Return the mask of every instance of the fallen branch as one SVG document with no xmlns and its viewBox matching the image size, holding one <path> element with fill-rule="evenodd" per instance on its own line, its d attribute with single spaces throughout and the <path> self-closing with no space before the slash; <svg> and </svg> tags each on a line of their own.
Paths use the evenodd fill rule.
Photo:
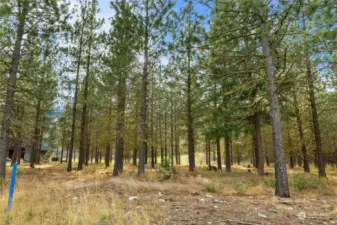
<svg viewBox="0 0 337 225">
<path fill-rule="evenodd" d="M 234 222 L 239 224 L 250 225 L 260 225 L 262 224 L 258 224 L 245 221 L 231 220 L 226 220 L 229 222 Z"/>
</svg>

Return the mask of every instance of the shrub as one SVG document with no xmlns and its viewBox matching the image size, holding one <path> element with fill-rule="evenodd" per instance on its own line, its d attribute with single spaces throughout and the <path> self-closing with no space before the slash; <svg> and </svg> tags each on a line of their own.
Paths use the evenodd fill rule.
<svg viewBox="0 0 337 225">
<path fill-rule="evenodd" d="M 268 180 L 265 182 L 268 187 L 275 188 L 276 187 L 276 183 L 274 179 L 270 179 L 272 180 Z"/>
<path fill-rule="evenodd" d="M 297 191 L 305 190 L 310 189 L 314 189 L 325 188 L 325 183 L 317 177 L 312 177 L 296 175 L 296 176 L 293 177 L 293 188 Z"/>
<path fill-rule="evenodd" d="M 235 185 L 235 189 L 238 194 L 244 194 L 246 193 L 248 188 L 246 184 L 241 182 L 236 184 Z"/>
<path fill-rule="evenodd" d="M 212 183 L 211 184 L 207 184 L 206 186 L 206 190 L 209 192 L 212 192 L 213 193 L 217 191 L 217 185 Z"/>
</svg>

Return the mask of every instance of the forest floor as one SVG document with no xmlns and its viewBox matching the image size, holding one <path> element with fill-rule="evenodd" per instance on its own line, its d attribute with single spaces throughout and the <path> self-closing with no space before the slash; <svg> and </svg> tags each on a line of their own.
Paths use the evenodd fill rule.
<svg viewBox="0 0 337 225">
<path fill-rule="evenodd" d="M 119 177 L 112 177 L 112 168 L 105 169 L 103 165 L 91 165 L 80 172 L 66 173 L 65 164 L 61 165 L 54 163 L 42 165 L 37 169 L 31 169 L 26 165 L 20 165 L 18 175 L 12 212 L 6 214 L 7 195 L 6 191 L 0 199 L 0 224 L 20 225 L 25 224 L 81 224 L 85 225 L 96 224 L 102 225 L 109 224 L 158 224 L 196 225 L 213 224 L 222 225 L 231 224 L 337 224 L 337 169 L 328 168 L 328 179 L 318 179 L 314 167 L 312 174 L 304 174 L 300 168 L 288 170 L 292 198 L 288 199 L 274 197 L 274 190 L 273 167 L 266 168 L 269 175 L 259 179 L 254 168 L 250 174 L 247 167 L 241 166 L 234 166 L 231 173 L 216 171 L 207 171 L 205 167 L 198 167 L 195 173 L 189 173 L 187 166 L 176 167 L 175 173 L 167 180 L 162 180 L 165 174 L 163 169 L 148 169 L 146 175 L 140 178 L 136 176 L 136 168 L 130 165 L 126 165 L 125 172 Z M 4 186 L 4 190 L 8 189 L 8 181 Z"/>
</svg>

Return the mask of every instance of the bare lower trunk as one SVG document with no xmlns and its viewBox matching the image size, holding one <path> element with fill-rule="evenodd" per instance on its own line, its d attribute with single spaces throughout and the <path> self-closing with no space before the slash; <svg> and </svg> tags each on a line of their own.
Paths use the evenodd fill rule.
<svg viewBox="0 0 337 225">
<path fill-rule="evenodd" d="M 210 139 L 207 139 L 208 153 L 208 160 L 209 158 L 208 165 L 209 170 L 211 167 L 211 160 L 212 162 L 211 157 L 211 146 Z"/>
<path fill-rule="evenodd" d="M 62 136 L 61 150 L 60 163 L 61 165 L 63 162 L 63 157 L 64 151 L 64 147 L 66 135 L 66 129 L 64 128 Z"/>
<path fill-rule="evenodd" d="M 297 120 L 297 125 L 300 139 L 301 145 L 301 149 L 303 157 L 303 166 L 304 172 L 309 173 L 310 173 L 309 161 L 308 156 L 306 145 L 304 137 L 303 127 L 301 117 L 299 108 L 297 98 L 296 92 L 294 90 L 293 95 L 295 111 L 295 115 Z"/>
<path fill-rule="evenodd" d="M 271 119 L 272 123 L 273 145 L 274 154 L 275 158 L 275 170 L 276 186 L 275 195 L 282 197 L 290 197 L 288 182 L 287 171 L 285 159 L 282 133 L 281 118 L 279 102 L 278 98 L 277 87 L 275 81 L 275 71 L 274 64 L 272 56 L 272 52 L 270 48 L 269 37 L 269 31 L 267 27 L 268 22 L 267 20 L 268 16 L 262 16 L 261 26 L 262 34 L 262 40 L 263 50 L 265 55 L 266 65 L 266 69 L 268 81 L 268 88 L 270 111 Z M 265 15 L 264 11 L 261 15 Z"/>
<path fill-rule="evenodd" d="M 6 172 L 6 154 L 8 146 L 8 135 L 11 124 L 13 106 L 14 104 L 14 97 L 16 86 L 17 74 L 20 61 L 22 40 L 24 32 L 24 28 L 26 20 L 26 17 L 28 13 L 29 1 L 25 0 L 21 5 L 19 2 L 20 11 L 17 16 L 19 22 L 17 26 L 16 35 L 16 39 L 15 41 L 10 70 L 9 83 L 7 91 L 7 95 L 5 103 L 5 107 L 2 124 L 1 130 L 0 143 L 0 178 L 5 178 Z"/>
<path fill-rule="evenodd" d="M 170 120 L 171 128 L 171 136 L 170 140 L 171 144 L 171 167 L 175 166 L 174 165 L 174 126 L 173 121 L 174 123 L 173 118 L 173 93 L 171 96 L 171 122 Z"/>
<path fill-rule="evenodd" d="M 83 41 L 84 31 L 84 24 L 81 25 L 81 30 L 79 44 L 79 52 L 77 58 L 76 80 L 75 87 L 74 99 L 72 113 L 72 118 L 71 135 L 70 140 L 69 157 L 67 169 L 68 173 L 72 171 L 72 160 L 74 148 L 75 135 L 76 123 L 77 105 L 78 97 L 78 93 L 79 79 L 80 71 L 82 56 Z M 83 12 L 84 14 L 86 13 L 84 12 Z M 83 14 L 82 17 L 84 16 Z"/>
<path fill-rule="evenodd" d="M 228 135 L 226 135 L 224 140 L 225 142 L 225 154 L 226 168 L 226 172 L 231 172 L 231 168 L 230 155 L 230 136 Z"/>
<path fill-rule="evenodd" d="M 18 107 L 18 125 L 17 130 L 18 128 L 17 136 L 14 148 L 14 153 L 13 153 L 11 165 L 13 165 L 16 161 L 19 165 L 20 164 L 21 158 L 21 153 L 22 139 L 22 135 L 21 131 L 22 127 L 22 118 L 24 113 L 22 108 L 22 110 L 20 110 L 20 107 Z"/>
<path fill-rule="evenodd" d="M 288 134 L 288 140 L 289 156 L 290 168 L 294 168 L 295 162 L 294 153 L 292 147 L 292 142 L 289 127 L 287 132 Z"/>
<path fill-rule="evenodd" d="M 89 162 L 90 152 L 91 143 L 90 134 L 90 129 L 87 128 L 86 133 L 86 143 L 85 158 L 85 163 L 84 161 L 85 166 L 88 166 Z"/>
<path fill-rule="evenodd" d="M 237 142 L 236 147 L 236 152 L 237 156 L 236 154 L 237 158 L 237 164 L 240 165 L 241 160 L 241 156 L 239 148 L 239 144 Z"/>
<path fill-rule="evenodd" d="M 233 160 L 233 149 L 232 136 L 230 136 L 230 155 L 231 165 L 234 165 Z"/>
<path fill-rule="evenodd" d="M 164 163 L 167 164 L 168 160 L 167 143 L 167 113 L 165 110 L 164 121 Z"/>
<path fill-rule="evenodd" d="M 111 125 L 112 109 L 112 103 L 113 102 L 109 101 L 109 106 L 108 117 L 108 121 L 107 128 L 108 138 L 106 147 L 105 156 L 105 166 L 108 167 L 110 166 L 111 154 L 111 139 L 110 141 L 111 133 Z"/>
<path fill-rule="evenodd" d="M 221 155 L 220 142 L 220 138 L 217 138 L 216 141 L 217 157 L 218 170 L 222 170 L 221 159 Z"/>
<path fill-rule="evenodd" d="M 39 137 L 40 129 L 39 131 L 40 123 L 41 103 L 41 100 L 38 100 L 38 102 L 36 108 L 36 112 L 34 130 L 34 132 L 33 143 L 30 158 L 30 167 L 33 168 L 35 167 L 35 162 L 37 161 L 37 157 L 39 145 Z"/>
<path fill-rule="evenodd" d="M 254 131 L 252 134 L 252 160 L 251 160 L 254 167 L 257 168 L 258 168 L 257 163 L 258 159 L 257 154 L 257 147 L 256 134 Z"/>
<path fill-rule="evenodd" d="M 306 29 L 306 22 L 305 17 L 304 8 L 302 8 L 302 27 L 304 35 L 304 50 L 306 66 L 306 72 L 308 85 L 309 97 L 311 108 L 312 117 L 314 132 L 316 146 L 315 151 L 317 161 L 319 178 L 320 177 L 327 177 L 326 173 L 322 153 L 322 145 L 320 129 L 315 95 L 314 78 L 312 73 L 312 69 L 310 55 L 310 51 L 309 46 L 307 42 Z"/>
<path fill-rule="evenodd" d="M 122 171 L 123 173 L 124 155 L 124 132 L 125 118 L 126 96 L 126 74 L 122 74 L 122 75 L 119 79 L 117 89 L 117 108 L 116 129 L 116 139 L 115 158 L 115 162 L 114 167 L 113 176 L 118 176 Z"/>
<path fill-rule="evenodd" d="M 260 114 L 256 113 L 253 118 L 255 131 L 256 142 L 256 146 L 257 152 L 256 151 L 257 157 L 257 162 L 258 172 L 259 176 L 264 176 L 264 156 L 262 142 L 262 138 L 261 134 L 260 123 L 259 115 Z"/>
<path fill-rule="evenodd" d="M 138 176 L 140 176 L 144 174 L 145 170 L 145 155 L 147 151 L 148 148 L 147 143 L 147 99 L 148 79 L 148 75 L 149 53 L 149 23 L 150 25 L 149 16 L 149 0 L 145 0 L 145 15 L 144 38 L 144 61 L 142 79 L 141 98 L 140 102 L 141 102 L 140 122 L 141 138 L 141 144 L 139 154 Z"/>
<path fill-rule="evenodd" d="M 189 171 L 192 171 L 192 173 L 195 169 L 195 155 L 194 136 L 193 122 L 192 109 L 192 96 L 191 83 L 192 85 L 190 66 L 190 57 L 188 57 L 189 59 L 188 75 L 187 82 L 187 132 L 188 138 L 187 136 L 188 142 L 188 149 L 189 167 Z"/>
<path fill-rule="evenodd" d="M 208 139 L 206 136 L 205 143 L 205 156 L 206 162 L 205 160 L 206 164 L 207 166 L 209 163 L 209 149 L 210 151 L 208 143 Z"/>
</svg>

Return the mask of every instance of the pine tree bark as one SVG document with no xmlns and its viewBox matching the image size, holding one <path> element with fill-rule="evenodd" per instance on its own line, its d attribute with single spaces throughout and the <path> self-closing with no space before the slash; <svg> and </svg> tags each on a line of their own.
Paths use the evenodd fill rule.
<svg viewBox="0 0 337 225">
<path fill-rule="evenodd" d="M 7 91 L 7 95 L 5 103 L 5 108 L 3 116 L 1 131 L 0 142 L 0 178 L 5 178 L 6 172 L 6 154 L 8 146 L 8 137 L 10 126 L 11 126 L 12 112 L 14 104 L 14 98 L 16 86 L 17 74 L 20 62 L 22 41 L 24 33 L 24 29 L 27 15 L 29 10 L 29 0 L 25 0 L 19 2 L 20 9 L 18 13 L 17 18 L 19 22 L 17 26 L 16 32 L 16 36 L 12 58 L 12 60 L 9 75 L 9 85 Z"/>
<path fill-rule="evenodd" d="M 262 143 L 262 139 L 260 125 L 260 118 L 258 113 L 255 113 L 255 114 L 253 117 L 255 132 L 256 147 L 257 151 L 256 150 L 257 157 L 257 161 L 258 175 L 260 176 L 264 176 L 264 156 Z"/>
<path fill-rule="evenodd" d="M 74 99 L 72 113 L 72 118 L 71 135 L 70 140 L 69 157 L 67 169 L 68 173 L 72 171 L 72 160 L 74 148 L 75 137 L 76 121 L 77 107 L 78 95 L 79 77 L 81 64 L 82 56 L 82 50 L 84 42 L 84 24 L 82 24 L 81 27 L 79 43 L 79 50 L 77 58 L 77 64 L 76 75 L 75 88 Z M 85 9 L 83 13 L 85 14 Z M 81 16 L 84 17 L 84 15 Z"/>
<path fill-rule="evenodd" d="M 164 164 L 167 164 L 168 160 L 168 159 L 167 156 L 168 158 L 167 143 L 167 113 L 165 109 L 164 120 Z"/>
<path fill-rule="evenodd" d="M 208 146 L 209 148 L 208 143 L 208 139 L 206 136 L 205 141 L 205 161 L 207 166 L 209 163 L 209 150 Z"/>
<path fill-rule="evenodd" d="M 275 170 L 276 186 L 275 195 L 282 197 L 290 197 L 286 164 L 285 159 L 281 120 L 280 107 L 278 98 L 277 87 L 275 81 L 275 71 L 272 53 L 270 46 L 269 39 L 268 21 L 268 17 L 265 12 L 261 12 L 261 18 L 262 44 L 266 62 L 266 70 L 268 81 L 268 92 L 269 98 L 270 112 L 272 124 L 273 147 L 275 159 L 275 165 L 274 163 Z"/>
<path fill-rule="evenodd" d="M 293 169 L 295 165 L 295 160 L 294 153 L 292 147 L 292 142 L 290 133 L 290 129 L 288 127 L 287 131 L 288 139 L 289 156 L 290 168 L 292 168 Z M 288 123 L 289 125 L 289 120 Z"/>
<path fill-rule="evenodd" d="M 217 157 L 217 164 L 218 170 L 222 170 L 221 159 L 221 155 L 220 142 L 220 138 L 217 138 L 216 141 Z"/>
<path fill-rule="evenodd" d="M 44 127 L 45 120 L 45 116 L 42 116 L 40 127 L 39 132 L 40 130 L 40 134 L 38 140 L 38 146 L 37 150 L 35 163 L 37 164 L 41 164 L 41 154 L 43 139 L 44 132 L 45 126 Z"/>
<path fill-rule="evenodd" d="M 107 129 L 108 137 L 104 160 L 105 160 L 105 164 L 106 168 L 109 167 L 110 167 L 111 153 L 111 139 L 110 141 L 111 133 L 111 125 L 112 109 L 112 103 L 110 99 L 109 104 L 108 121 L 108 127 Z M 100 157 L 100 162 L 101 160 L 101 155 Z"/>
<path fill-rule="evenodd" d="M 66 129 L 64 128 L 62 133 L 62 137 L 61 150 L 60 164 L 64 163 L 63 162 L 64 147 L 66 136 Z"/>
<path fill-rule="evenodd" d="M 84 165 L 87 166 L 88 166 L 89 162 L 90 153 L 91 149 L 91 138 L 89 125 L 87 125 L 86 128 L 86 143 L 85 156 L 85 160 Z M 90 116 L 90 113 L 89 114 Z"/>
<path fill-rule="evenodd" d="M 86 67 L 86 75 L 84 79 L 84 86 L 83 105 L 81 117 L 82 117 L 81 123 L 80 138 L 79 160 L 78 165 L 78 170 L 82 170 L 83 169 L 83 165 L 85 162 L 85 150 L 88 146 L 85 146 L 85 133 L 87 124 L 87 106 L 89 91 L 89 84 L 90 74 L 91 56 L 91 52 L 93 41 L 93 36 L 94 16 L 91 17 L 90 26 L 90 30 L 88 42 L 88 47 Z M 92 4 L 95 4 L 94 0 Z M 95 10 L 95 7 L 93 7 L 93 10 Z"/>
<path fill-rule="evenodd" d="M 228 133 L 225 137 L 224 141 L 225 143 L 225 154 L 226 168 L 226 172 L 231 172 L 231 168 L 230 153 L 230 137 Z"/>
<path fill-rule="evenodd" d="M 310 51 L 309 46 L 307 41 L 306 30 L 306 24 L 305 20 L 304 11 L 302 13 L 302 24 L 304 36 L 304 51 L 305 57 L 306 71 L 308 87 L 309 95 L 309 99 L 311 107 L 312 119 L 314 131 L 315 141 L 316 146 L 315 151 L 315 152 L 317 159 L 318 171 L 319 177 L 324 177 L 328 176 L 326 174 L 322 152 L 322 143 L 320 129 L 319 121 L 316 102 L 315 91 L 314 82 L 314 78 L 312 73 L 312 69 L 310 55 Z"/>
<path fill-rule="evenodd" d="M 149 22 L 150 24 L 149 17 L 149 0 L 145 0 L 145 10 L 144 43 L 144 57 L 143 74 L 142 78 L 141 101 L 140 123 L 141 135 L 141 144 L 139 153 L 139 157 L 138 176 L 140 176 L 144 174 L 145 170 L 145 155 L 147 151 L 148 146 L 147 145 L 147 99 L 148 79 L 148 75 L 149 53 Z"/>
<path fill-rule="evenodd" d="M 119 79 L 117 89 L 117 108 L 116 129 L 116 141 L 115 158 L 115 162 L 114 167 L 113 176 L 118 176 L 122 171 L 123 173 L 124 151 L 124 134 L 125 118 L 126 96 L 126 77 L 122 75 Z"/>
<path fill-rule="evenodd" d="M 23 107 L 18 107 L 18 128 L 17 137 L 15 142 L 14 151 L 12 158 L 11 167 L 16 161 L 19 165 L 21 162 L 21 157 L 22 139 L 22 131 L 21 133 L 22 126 L 22 122 L 24 111 Z"/>
<path fill-rule="evenodd" d="M 188 58 L 187 79 L 187 132 L 188 138 L 187 136 L 188 142 L 188 149 L 189 167 L 189 171 L 193 172 L 195 169 L 195 160 L 194 131 L 193 125 L 192 104 L 192 84 L 191 63 L 191 44 L 189 39 L 187 48 Z"/>
<path fill-rule="evenodd" d="M 211 145 L 209 137 L 207 140 L 207 144 L 208 148 L 207 146 L 208 150 L 208 168 L 211 169 L 211 160 L 212 162 L 211 157 Z"/>
<path fill-rule="evenodd" d="M 36 108 L 36 112 L 34 128 L 34 132 L 33 143 L 31 151 L 30 160 L 30 166 L 31 168 L 35 168 L 35 162 L 37 161 L 39 144 L 39 139 L 40 129 L 39 131 L 40 123 L 41 105 L 41 101 L 39 98 L 37 104 Z"/>
<path fill-rule="evenodd" d="M 171 166 L 173 169 L 174 163 L 174 129 L 173 122 L 174 124 L 173 115 L 173 93 L 171 93 L 171 110 L 170 115 L 171 113 L 171 119 L 170 123 L 171 127 L 171 136 L 170 140 L 171 144 Z"/>
<path fill-rule="evenodd" d="M 162 167 L 164 164 L 164 147 L 163 143 L 162 130 L 162 121 L 160 118 L 159 123 L 159 131 L 160 147 L 161 163 Z"/>
</svg>

